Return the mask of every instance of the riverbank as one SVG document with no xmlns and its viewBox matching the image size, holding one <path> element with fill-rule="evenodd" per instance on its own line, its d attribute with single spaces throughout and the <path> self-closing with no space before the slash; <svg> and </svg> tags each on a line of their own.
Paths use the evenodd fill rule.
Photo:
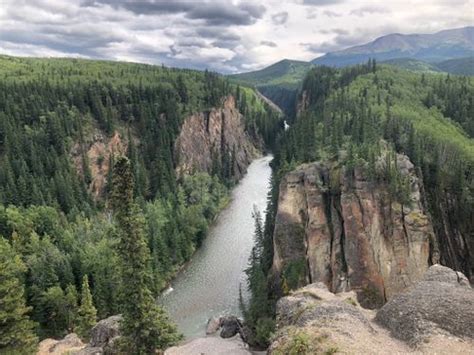
<svg viewBox="0 0 474 355">
<path fill-rule="evenodd" d="M 240 315 L 239 302 L 239 291 L 242 286 L 243 298 L 247 298 L 245 270 L 253 243 L 254 222 L 251 216 L 254 204 L 263 214 L 266 207 L 271 171 L 269 164 L 272 158 L 270 155 L 255 160 L 249 167 L 247 174 L 233 189 L 230 202 L 210 228 L 208 235 L 199 249 L 171 283 L 172 291 L 159 297 L 159 301 L 177 324 L 180 331 L 189 339 L 204 335 L 207 321 L 210 317 L 228 314 Z"/>
</svg>

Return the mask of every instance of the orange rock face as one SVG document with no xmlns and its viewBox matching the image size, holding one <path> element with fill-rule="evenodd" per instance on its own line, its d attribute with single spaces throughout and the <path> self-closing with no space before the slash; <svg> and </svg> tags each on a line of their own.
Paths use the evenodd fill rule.
<svg viewBox="0 0 474 355">
<path fill-rule="evenodd" d="M 185 120 L 182 126 L 180 134 L 175 143 L 175 155 L 178 161 L 176 170 L 178 176 L 196 171 L 211 172 L 215 163 L 221 164 L 224 154 L 232 170 L 232 176 L 238 179 L 244 175 L 249 164 L 258 154 L 257 150 L 245 130 L 243 117 L 236 108 L 235 99 L 230 95 L 224 100 L 221 108 L 214 108 L 207 112 L 196 113 Z"/>
<path fill-rule="evenodd" d="M 312 282 L 324 282 L 333 293 L 354 290 L 358 293 L 361 302 L 367 306 L 379 306 L 414 282 L 419 280 L 430 264 L 430 245 L 435 245 L 433 229 L 421 203 L 420 182 L 415 174 L 413 166 L 406 156 L 398 155 L 398 165 L 402 173 L 410 179 L 410 202 L 403 206 L 390 198 L 387 183 L 368 180 L 362 168 L 355 168 L 353 175 L 346 173 L 344 169 L 318 163 L 305 164 L 285 176 L 281 181 L 278 208 L 275 224 L 273 273 L 284 287 L 296 288 Z M 302 273 L 296 278 L 296 272 Z"/>
<path fill-rule="evenodd" d="M 91 181 L 88 187 L 92 196 L 97 200 L 102 196 L 107 182 L 107 178 L 110 168 L 110 158 L 113 154 L 114 157 L 126 154 L 128 143 L 121 135 L 119 132 L 115 131 L 112 137 L 108 137 L 101 132 L 97 131 L 88 143 L 81 147 L 78 142 L 73 148 L 72 154 L 74 163 L 78 172 L 83 176 L 83 155 L 80 149 L 83 149 L 88 161 L 88 165 L 91 175 Z"/>
</svg>

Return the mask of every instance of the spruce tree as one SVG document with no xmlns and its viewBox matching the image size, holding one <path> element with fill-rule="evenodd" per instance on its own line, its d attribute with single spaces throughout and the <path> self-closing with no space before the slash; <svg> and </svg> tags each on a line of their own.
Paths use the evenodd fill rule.
<svg viewBox="0 0 474 355">
<path fill-rule="evenodd" d="M 133 199 L 134 184 L 130 161 L 123 156 L 115 164 L 112 182 L 112 197 L 111 201 L 117 224 L 118 250 L 121 261 L 121 270 L 123 286 L 122 294 L 123 306 L 122 310 L 123 318 L 121 325 L 122 336 L 121 343 L 122 349 L 125 353 L 142 354 L 149 354 L 154 353 L 156 349 L 163 349 L 175 343 L 180 339 L 175 326 L 171 324 L 165 313 L 156 303 L 150 290 L 151 276 L 149 269 L 150 253 L 145 240 L 144 229 L 144 219 Z"/>
<path fill-rule="evenodd" d="M 38 340 L 34 332 L 34 324 L 27 315 L 31 309 L 25 305 L 24 292 L 24 288 L 20 280 L 21 275 L 26 269 L 20 258 L 13 250 L 7 241 L 2 237 L 0 237 L 0 335 L 0 353 L 11 354 L 35 353 Z"/>
<path fill-rule="evenodd" d="M 77 291 L 74 285 L 71 284 L 67 286 L 65 296 L 66 304 L 67 310 L 66 308 L 66 312 L 67 332 L 74 332 L 77 318 L 78 310 L 78 302 Z"/>
<path fill-rule="evenodd" d="M 78 321 L 77 332 L 82 339 L 88 340 L 90 336 L 90 332 L 92 328 L 97 322 L 97 312 L 94 306 L 90 289 L 87 275 L 84 275 L 82 284 L 81 297 L 81 304 L 79 308 L 78 315 Z"/>
</svg>

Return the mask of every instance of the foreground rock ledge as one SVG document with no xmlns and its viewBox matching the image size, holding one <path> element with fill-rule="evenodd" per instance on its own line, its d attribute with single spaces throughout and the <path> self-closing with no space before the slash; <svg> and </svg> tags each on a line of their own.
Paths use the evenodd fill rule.
<svg viewBox="0 0 474 355">
<path fill-rule="evenodd" d="M 435 265 L 430 268 L 419 283 L 405 292 L 395 297 L 377 312 L 362 308 L 358 303 L 354 291 L 336 294 L 330 293 L 324 283 L 311 284 L 279 300 L 277 306 L 277 333 L 269 350 L 269 354 L 286 354 L 298 349 L 299 354 L 325 354 L 329 353 L 370 354 L 471 354 L 474 348 L 474 291 L 469 285 L 465 276 L 445 267 Z"/>
<path fill-rule="evenodd" d="M 248 349 L 248 345 L 243 342 L 239 334 L 231 338 L 224 339 L 217 336 L 213 337 L 198 338 L 190 341 L 182 345 L 169 348 L 165 351 L 165 355 L 186 355 L 215 354 L 238 355 L 245 355 L 252 354 Z"/>
</svg>

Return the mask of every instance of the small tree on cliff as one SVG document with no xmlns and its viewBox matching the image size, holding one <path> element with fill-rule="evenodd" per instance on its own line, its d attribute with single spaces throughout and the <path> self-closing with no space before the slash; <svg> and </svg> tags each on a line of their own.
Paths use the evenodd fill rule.
<svg viewBox="0 0 474 355">
<path fill-rule="evenodd" d="M 145 240 L 144 231 L 144 219 L 133 199 L 134 182 L 129 159 L 122 157 L 115 163 L 112 182 L 112 197 L 111 201 L 117 223 L 118 251 L 121 258 L 121 270 L 123 285 L 122 301 L 123 319 L 121 324 L 122 338 L 122 348 L 125 353 L 142 354 L 151 354 L 157 349 L 163 349 L 177 342 L 180 338 L 175 326 L 171 324 L 165 313 L 156 303 L 149 288 L 151 277 L 149 270 L 150 253 Z"/>
<path fill-rule="evenodd" d="M 79 308 L 78 315 L 78 321 L 77 332 L 83 339 L 88 340 L 90 336 L 90 332 L 92 328 L 97 322 L 97 312 L 94 306 L 90 289 L 87 275 L 84 275 L 82 284 L 81 297 L 81 304 Z"/>
<path fill-rule="evenodd" d="M 34 324 L 29 318 L 27 314 L 30 310 L 25 304 L 24 293 L 24 288 L 20 280 L 21 274 L 27 271 L 19 256 L 15 254 L 8 242 L 4 238 L 0 236 L 0 353 L 5 354 L 35 354 L 38 340 L 34 332 Z"/>
</svg>

